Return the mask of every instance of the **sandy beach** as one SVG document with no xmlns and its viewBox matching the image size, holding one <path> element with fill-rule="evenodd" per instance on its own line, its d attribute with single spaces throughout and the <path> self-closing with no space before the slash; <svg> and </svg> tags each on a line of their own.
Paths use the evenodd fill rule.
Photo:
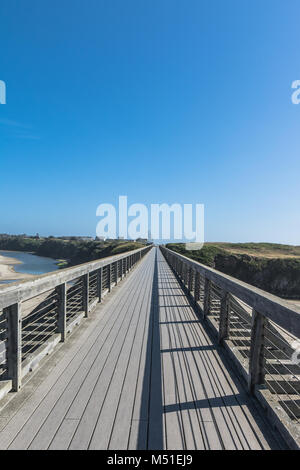
<svg viewBox="0 0 300 470">
<path fill-rule="evenodd" d="M 23 273 L 17 273 L 14 269 L 14 265 L 22 263 L 18 260 L 12 257 L 8 257 L 0 255 L 0 281 L 9 280 L 20 280 L 29 279 L 35 277 L 34 275 Z"/>
</svg>

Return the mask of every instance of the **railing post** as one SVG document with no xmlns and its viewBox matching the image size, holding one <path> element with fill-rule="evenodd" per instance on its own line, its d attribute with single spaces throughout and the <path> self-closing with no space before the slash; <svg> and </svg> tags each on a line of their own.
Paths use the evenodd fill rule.
<svg viewBox="0 0 300 470">
<path fill-rule="evenodd" d="M 253 394 L 256 386 L 264 383 L 265 367 L 264 343 L 265 335 L 265 329 L 267 321 L 264 316 L 253 309 L 252 312 L 251 345 L 250 346 L 249 369 L 248 385 L 248 389 L 251 394 Z"/>
<path fill-rule="evenodd" d="M 64 283 L 56 287 L 56 290 L 58 298 L 58 313 L 57 326 L 57 330 L 61 335 L 61 341 L 64 342 L 66 338 L 66 283 Z"/>
<path fill-rule="evenodd" d="M 88 317 L 89 311 L 89 273 L 83 275 L 83 309 L 85 313 L 85 317 Z"/>
<path fill-rule="evenodd" d="M 112 278 L 111 274 L 112 266 L 111 262 L 108 266 L 108 292 L 111 292 L 111 276 Z"/>
<path fill-rule="evenodd" d="M 192 292 L 193 276 L 193 269 L 190 267 L 188 271 L 188 289 L 190 293 Z"/>
<path fill-rule="evenodd" d="M 220 345 L 223 341 L 223 340 L 228 338 L 229 334 L 229 312 L 230 314 L 229 307 L 229 294 L 228 292 L 223 290 L 222 293 L 220 311 L 219 328 L 218 337 L 218 341 Z"/>
<path fill-rule="evenodd" d="M 180 261 L 179 274 L 179 276 L 182 282 L 183 279 L 183 263 L 184 262 Z"/>
<path fill-rule="evenodd" d="M 211 282 L 208 278 L 205 278 L 204 295 L 203 315 L 203 319 L 204 318 L 208 315 L 210 310 L 210 306 Z"/>
<path fill-rule="evenodd" d="M 21 387 L 22 375 L 21 371 L 22 357 L 22 327 L 21 304 L 17 303 L 5 309 L 7 311 L 8 331 L 8 355 L 7 362 L 8 374 L 8 378 L 12 380 L 12 388 L 15 392 L 19 391 Z"/>
<path fill-rule="evenodd" d="M 124 260 L 122 257 L 121 262 L 121 281 L 123 278 L 124 264 L 123 262 Z"/>
<path fill-rule="evenodd" d="M 185 265 L 186 264 L 182 263 L 182 282 L 184 286 L 186 282 L 186 272 Z"/>
<path fill-rule="evenodd" d="M 97 283 L 97 290 L 98 302 L 100 303 L 102 300 L 102 285 L 103 273 L 103 269 L 102 266 L 99 270 L 98 268 Z"/>
<path fill-rule="evenodd" d="M 196 271 L 195 278 L 194 296 L 195 305 L 200 299 L 200 273 Z"/>
<path fill-rule="evenodd" d="M 115 264 L 115 285 L 119 284 L 118 283 L 118 277 L 119 271 L 118 267 L 119 265 L 118 261 L 116 261 Z"/>
</svg>

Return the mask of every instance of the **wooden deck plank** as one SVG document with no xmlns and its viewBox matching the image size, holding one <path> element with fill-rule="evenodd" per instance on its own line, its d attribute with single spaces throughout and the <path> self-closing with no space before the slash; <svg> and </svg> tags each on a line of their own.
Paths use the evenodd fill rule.
<svg viewBox="0 0 300 470">
<path fill-rule="evenodd" d="M 142 348 L 145 341 L 145 336 L 149 322 L 149 315 L 151 304 L 153 273 L 154 264 L 151 265 L 149 273 L 149 277 L 145 283 L 145 292 L 143 301 L 139 308 L 138 314 L 139 316 L 139 324 L 135 335 L 126 373 L 121 393 L 120 392 L 118 407 L 113 427 L 111 434 L 108 448 L 125 450 L 128 446 L 132 421 L 133 410 L 136 399 L 136 391 L 138 379 L 140 372 L 140 365 Z M 126 435 L 128 437 L 126 443 Z"/>
<path fill-rule="evenodd" d="M 175 331 L 173 322 L 174 318 L 174 308 L 170 297 L 165 296 L 163 301 L 164 305 L 165 315 L 160 318 L 165 324 L 161 326 L 168 331 L 169 342 L 167 350 L 162 344 L 162 351 L 166 351 L 162 354 L 171 354 L 173 361 L 174 370 L 177 371 L 177 385 L 179 402 L 179 408 L 182 420 L 185 440 L 185 447 L 190 450 L 195 449 L 204 449 L 205 447 L 202 436 L 201 427 L 198 418 L 196 407 L 192 406 L 187 409 L 181 409 L 180 404 L 188 402 L 193 403 L 193 399 L 189 382 L 186 370 L 186 365 L 182 359 L 182 355 L 178 348 L 177 336 Z M 161 290 L 166 293 L 168 290 L 169 283 L 164 274 L 164 269 L 161 274 L 162 274 L 164 280 L 161 284 Z"/>
<path fill-rule="evenodd" d="M 196 344 L 203 344 L 204 348 L 203 353 L 206 356 L 209 373 L 212 378 L 214 385 L 214 389 L 219 391 L 222 396 L 230 417 L 231 422 L 243 448 L 259 449 L 263 447 L 268 448 L 268 444 L 266 440 L 263 436 L 257 423 L 257 413 L 255 413 L 255 418 L 250 419 L 251 413 L 247 412 L 248 408 L 250 407 L 253 415 L 254 413 L 252 402 L 245 391 L 237 381 L 232 379 L 229 372 L 228 365 L 224 364 L 217 352 L 217 348 L 207 349 L 205 351 L 205 346 L 210 345 L 211 341 L 203 328 L 200 333 L 195 338 Z M 191 325 L 191 329 L 194 329 L 194 325 Z M 260 423 L 262 426 L 262 419 Z"/>
<path fill-rule="evenodd" d="M 58 431 L 55 435 L 49 447 L 50 450 L 64 450 L 68 448 L 69 443 L 71 440 L 76 430 L 78 423 L 79 420 L 75 419 L 65 419 L 62 423 Z"/>
<path fill-rule="evenodd" d="M 187 365 L 187 371 L 190 372 L 190 367 L 193 366 L 193 358 L 185 348 L 190 349 L 190 343 L 187 338 L 178 334 L 178 328 L 182 321 L 180 313 L 183 307 L 187 302 L 186 298 L 181 296 L 181 289 L 178 284 L 174 281 L 175 277 L 171 273 L 170 269 L 165 263 L 163 266 L 164 274 L 161 275 L 168 279 L 172 279 L 172 286 L 164 290 L 164 301 L 169 302 L 172 307 L 172 318 L 162 318 L 162 321 L 166 320 L 166 324 L 169 329 L 173 328 L 173 332 L 177 331 L 175 335 L 174 349 L 178 350 L 186 358 L 188 358 Z M 182 403 L 182 407 L 186 406 L 190 409 L 195 409 L 199 420 L 199 414 L 197 410 L 196 404 L 202 403 L 200 418 L 201 425 L 199 431 L 199 435 L 201 432 L 204 438 L 203 442 L 207 449 L 209 444 L 215 446 L 212 448 L 222 448 L 218 434 L 214 427 L 210 424 L 206 426 L 206 423 L 212 423 L 213 419 L 212 413 L 210 409 L 209 401 L 206 396 L 206 388 L 203 383 L 203 377 L 200 385 L 199 380 L 196 386 L 198 393 L 197 398 L 185 403 Z M 203 376 L 201 369 L 194 368 L 191 380 L 192 384 Z M 171 292 L 176 295 L 167 295 L 166 292 Z M 199 397 L 199 391 L 201 395 Z"/>
<path fill-rule="evenodd" d="M 127 450 L 134 450 L 147 449 L 148 429 L 148 420 L 132 420 L 131 422 L 131 426 L 128 446 Z"/>
<path fill-rule="evenodd" d="M 225 402 L 224 397 L 219 385 L 218 380 L 214 380 L 208 358 L 208 354 L 212 352 L 204 349 L 204 350 L 192 352 L 193 360 L 195 359 L 198 370 L 201 371 L 201 375 L 205 390 L 207 395 L 210 408 L 214 417 L 215 424 L 220 435 L 225 449 L 243 449 L 239 442 L 239 435 L 237 434 L 230 415 L 230 411 Z M 191 334 L 191 329 L 195 327 L 196 328 L 195 324 L 190 325 L 186 323 L 182 330 L 182 334 L 186 334 L 191 346 L 195 347 L 194 345 L 199 343 L 195 343 L 192 335 Z M 222 372 L 219 380 L 222 381 Z"/>
<path fill-rule="evenodd" d="M 80 419 L 82 416 L 86 407 L 88 400 L 93 392 L 94 388 L 98 382 L 99 376 L 104 366 L 115 343 L 120 340 L 121 342 L 121 336 L 124 332 L 124 328 L 126 325 L 123 321 L 130 319 L 127 316 L 130 307 L 134 301 L 137 294 L 137 292 L 133 293 L 131 291 L 129 296 L 118 306 L 117 320 L 110 332 L 110 336 L 105 338 L 103 345 L 104 350 L 98 355 L 96 360 L 89 372 L 85 380 L 82 384 L 79 392 L 70 407 L 67 414 L 67 419 Z M 119 313 L 122 312 L 122 315 Z M 143 277 L 141 277 L 142 281 Z"/>
<path fill-rule="evenodd" d="M 135 293 L 131 301 L 129 309 L 125 313 L 125 317 L 127 322 L 120 332 L 121 335 L 118 341 L 114 343 L 106 362 L 101 370 L 94 388 L 93 388 L 91 396 L 89 396 L 78 427 L 70 445 L 70 449 L 85 449 L 89 447 L 91 439 L 93 438 L 94 429 L 97 424 L 107 392 L 115 370 L 117 366 L 118 359 L 122 351 L 123 346 L 126 339 L 126 334 L 130 329 L 132 318 L 134 322 L 134 307 L 139 298 L 143 293 L 144 282 L 137 282 L 135 288 Z M 115 409 L 110 406 L 110 415 L 115 415 Z M 112 399 L 116 397 L 116 395 L 111 395 Z M 104 427 L 104 421 L 101 421 Z M 107 435 L 105 437 L 107 440 Z"/>
<path fill-rule="evenodd" d="M 145 315 L 145 311 L 148 307 L 147 290 L 144 286 L 149 286 L 152 278 L 151 274 L 151 270 L 149 270 L 147 277 L 140 292 L 140 295 L 133 311 L 132 320 L 130 327 L 126 335 L 125 341 L 107 392 L 105 400 L 98 418 L 89 447 L 91 449 L 108 449 L 110 438 L 114 426 L 115 431 L 114 436 L 114 440 L 109 448 L 116 449 L 120 448 L 126 449 L 129 435 L 130 424 L 133 404 L 128 395 L 121 395 L 132 355 L 132 351 L 135 345 L 138 345 L 137 339 L 138 331 L 142 329 Z M 137 378 L 137 368 L 129 370 L 133 373 L 128 378 L 127 384 L 133 383 L 132 395 L 134 394 Z M 135 365 L 139 356 L 138 354 L 134 357 Z M 119 403 L 123 397 L 123 403 Z"/>
</svg>

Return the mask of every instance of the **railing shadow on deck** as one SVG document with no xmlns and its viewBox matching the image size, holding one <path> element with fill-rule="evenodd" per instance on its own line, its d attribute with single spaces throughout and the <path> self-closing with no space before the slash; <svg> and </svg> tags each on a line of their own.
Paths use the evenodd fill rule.
<svg viewBox="0 0 300 470">
<path fill-rule="evenodd" d="M 218 354 L 218 358 L 219 368 L 227 371 L 227 379 L 231 380 L 238 392 L 232 395 L 225 391 L 217 376 L 212 379 L 214 364 L 211 357 L 207 354 L 202 355 L 202 365 L 206 369 L 212 387 L 217 386 L 217 397 L 208 397 L 204 400 L 184 401 L 165 406 L 163 411 L 164 413 L 175 412 L 192 409 L 215 408 L 226 409 L 238 406 L 243 409 L 244 404 L 248 406 L 254 419 L 255 425 L 264 433 L 264 438 L 270 446 L 274 445 L 275 439 L 272 432 L 265 432 L 269 424 L 262 410 L 255 402 L 247 391 L 244 384 L 239 376 L 238 371 L 233 365 L 220 344 L 216 336 L 206 323 L 201 314 L 201 311 L 188 290 L 176 273 L 172 269 L 172 275 L 168 278 L 175 278 L 177 286 L 169 290 L 182 290 L 182 296 L 185 297 L 183 305 L 168 306 L 168 309 L 177 308 L 191 308 L 195 315 L 195 320 L 189 320 L 184 316 L 178 321 L 170 321 L 160 322 L 160 324 L 169 325 L 179 323 L 184 325 L 193 324 L 201 324 L 201 328 L 205 330 L 206 337 L 211 344 L 207 345 L 201 344 L 201 340 L 195 332 L 194 341 L 200 340 L 198 344 L 178 348 L 161 350 L 161 354 L 168 352 L 179 352 L 184 354 L 186 352 L 199 353 L 210 350 L 212 354 Z M 256 433 L 255 429 L 246 414 L 242 410 L 243 418 L 252 430 L 255 435 Z M 278 443 L 278 448 L 282 449 L 286 448 L 285 443 Z M 244 430 L 240 427 L 240 434 Z M 159 298 L 164 296 L 159 293 Z M 191 377 L 192 373 L 190 370 L 189 374 Z M 261 439 L 257 436 L 259 443 Z M 248 442 L 246 436 L 243 437 Z M 183 384 L 184 389 L 186 384 Z"/>
<path fill-rule="evenodd" d="M 140 420 L 138 435 L 138 440 L 137 449 L 140 450 L 144 449 L 159 450 L 163 449 L 163 412 L 162 395 L 161 362 L 159 316 L 158 291 L 158 282 L 157 253 L 156 251 L 155 256 L 154 270 L 149 323 L 146 358 L 142 394 L 142 400 L 140 412 L 141 417 L 146 416 L 148 421 L 145 427 L 145 420 Z"/>
</svg>

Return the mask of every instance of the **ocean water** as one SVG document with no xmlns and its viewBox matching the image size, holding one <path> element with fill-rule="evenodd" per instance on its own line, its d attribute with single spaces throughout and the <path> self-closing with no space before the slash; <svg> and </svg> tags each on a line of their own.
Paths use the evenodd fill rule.
<svg viewBox="0 0 300 470">
<path fill-rule="evenodd" d="M 30 253 L 25 252 L 13 251 L 0 251 L 0 255 L 7 257 L 14 258 L 22 263 L 13 265 L 16 272 L 36 275 L 43 274 L 53 271 L 57 270 L 56 260 L 51 258 L 38 256 Z M 0 282 L 1 284 L 13 282 L 16 280 L 4 280 Z"/>
</svg>

